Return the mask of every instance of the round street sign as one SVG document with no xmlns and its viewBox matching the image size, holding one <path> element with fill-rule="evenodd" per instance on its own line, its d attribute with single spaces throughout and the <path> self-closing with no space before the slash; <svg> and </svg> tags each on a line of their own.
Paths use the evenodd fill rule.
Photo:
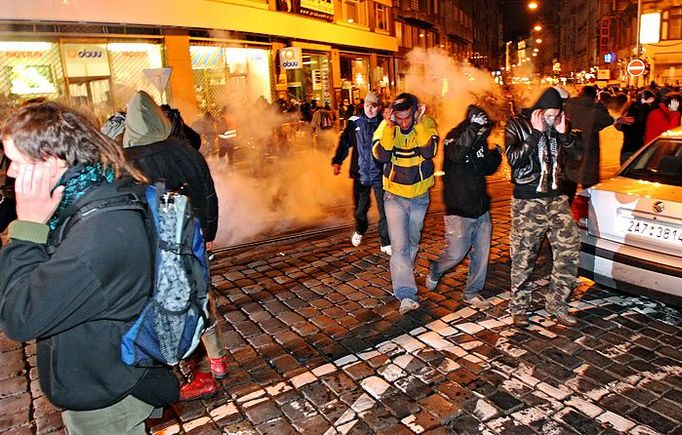
<svg viewBox="0 0 682 435">
<path fill-rule="evenodd" d="M 644 62 L 640 59 L 637 58 L 630 61 L 627 66 L 627 73 L 632 76 L 634 77 L 639 76 L 643 74 L 646 67 Z"/>
</svg>

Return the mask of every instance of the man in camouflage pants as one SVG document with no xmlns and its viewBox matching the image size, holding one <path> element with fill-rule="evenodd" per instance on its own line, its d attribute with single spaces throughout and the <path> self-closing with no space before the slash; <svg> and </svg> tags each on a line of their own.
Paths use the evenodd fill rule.
<svg viewBox="0 0 682 435">
<path fill-rule="evenodd" d="M 572 218 L 566 195 L 561 195 L 559 187 L 560 173 L 565 160 L 580 160 L 582 156 L 580 134 L 569 130 L 567 120 L 563 111 L 563 102 L 557 90 L 548 87 L 533 107 L 510 119 L 505 128 L 505 143 L 507 159 L 511 167 L 514 190 L 511 209 L 512 221 L 510 240 L 512 265 L 510 309 L 515 326 L 524 327 L 529 325 L 527 315 L 532 297 L 532 274 L 540 244 L 547 232 L 553 254 L 553 265 L 550 282 L 550 287 L 545 306 L 546 311 L 565 326 L 575 326 L 576 320 L 568 311 L 567 301 L 576 284 L 579 256 L 580 239 L 576 225 Z"/>
</svg>

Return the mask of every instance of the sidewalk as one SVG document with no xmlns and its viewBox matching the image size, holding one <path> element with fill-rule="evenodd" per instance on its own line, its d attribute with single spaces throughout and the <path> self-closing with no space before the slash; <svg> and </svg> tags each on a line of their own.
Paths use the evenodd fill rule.
<svg viewBox="0 0 682 435">
<path fill-rule="evenodd" d="M 512 329 L 506 308 L 509 294 L 509 201 L 495 203 L 493 213 L 494 231 L 487 284 L 484 293 L 495 306 L 483 312 L 464 306 L 460 301 L 467 268 L 461 265 L 443 278 L 435 292 L 428 292 L 423 285 L 428 263 L 438 255 L 443 245 L 442 213 L 427 216 L 417 268 L 422 308 L 402 317 L 397 312 L 398 303 L 391 295 L 388 258 L 380 253 L 376 233 L 369 233 L 360 247 L 352 248 L 347 232 L 226 254 L 214 262 L 213 279 L 220 295 L 218 303 L 230 361 L 230 375 L 222 381 L 222 391 L 210 400 L 181 403 L 167 409 L 162 420 L 150 420 L 150 433 L 233 434 L 303 434 L 516 433 L 543 434 L 682 433 L 682 313 L 651 300 L 627 296 L 582 281 L 572 305 L 580 321 L 576 328 L 566 329 L 547 319 L 539 301 L 529 330 Z M 60 415 L 41 395 L 36 379 L 34 344 L 23 345 L 0 339 L 0 434 L 62 433 Z M 536 274 L 538 287 L 547 288 L 549 251 L 543 248 Z"/>
</svg>

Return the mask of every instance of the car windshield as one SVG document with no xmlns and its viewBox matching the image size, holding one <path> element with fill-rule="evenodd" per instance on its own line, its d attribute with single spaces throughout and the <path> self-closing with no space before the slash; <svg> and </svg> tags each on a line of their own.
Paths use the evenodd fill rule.
<svg viewBox="0 0 682 435">
<path fill-rule="evenodd" d="M 620 176 L 678 186 L 682 186 L 682 141 L 665 138 L 661 138 L 649 146 L 626 167 L 620 174 Z"/>
</svg>

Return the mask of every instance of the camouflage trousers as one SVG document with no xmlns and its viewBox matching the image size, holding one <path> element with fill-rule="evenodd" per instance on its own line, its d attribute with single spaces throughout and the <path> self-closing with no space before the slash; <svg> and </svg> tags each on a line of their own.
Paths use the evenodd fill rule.
<svg viewBox="0 0 682 435">
<path fill-rule="evenodd" d="M 511 292 L 510 313 L 515 314 L 523 314 L 527 312 L 531 303 L 533 286 L 531 279 L 538 251 L 545 234 L 547 234 L 552 250 L 553 262 L 546 304 L 553 309 L 565 306 L 577 283 L 576 279 L 579 263 L 580 238 L 577 227 L 571 215 L 566 196 L 526 200 L 513 198 L 511 206 L 512 220 L 510 242 L 512 264 L 511 269 Z"/>
</svg>

